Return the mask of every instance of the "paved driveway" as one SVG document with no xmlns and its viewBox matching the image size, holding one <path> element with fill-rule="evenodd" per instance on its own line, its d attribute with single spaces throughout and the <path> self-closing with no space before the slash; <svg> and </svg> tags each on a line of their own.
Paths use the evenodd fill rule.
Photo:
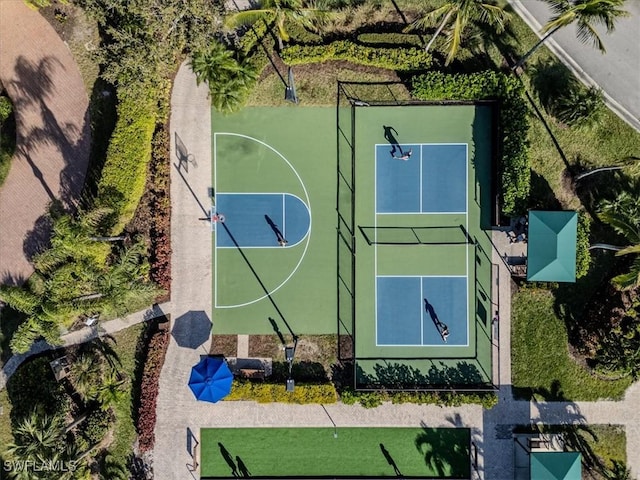
<svg viewBox="0 0 640 480">
<path fill-rule="evenodd" d="M 608 34 L 602 26 L 596 29 L 600 35 L 607 51 L 604 55 L 590 45 L 586 45 L 577 40 L 575 27 L 571 26 L 564 28 L 553 34 L 546 43 L 562 60 L 589 84 L 597 84 L 602 88 L 612 109 L 626 121 L 640 131 L 640 0 L 627 1 L 624 8 L 631 13 L 630 17 L 620 19 L 616 24 L 615 32 Z M 537 33 L 550 18 L 551 12 L 547 4 L 540 0 L 509 0 L 515 9 Z"/>
<path fill-rule="evenodd" d="M 0 283 L 20 284 L 34 271 L 28 258 L 48 236 L 48 229 L 43 217 L 50 202 L 56 198 L 71 206 L 83 188 L 90 150 L 90 134 L 88 116 L 88 100 L 82 78 L 68 47 L 40 14 L 26 6 L 23 0 L 0 0 L 0 78 L 15 106 L 17 130 L 17 146 L 9 174 L 0 190 Z"/>
</svg>

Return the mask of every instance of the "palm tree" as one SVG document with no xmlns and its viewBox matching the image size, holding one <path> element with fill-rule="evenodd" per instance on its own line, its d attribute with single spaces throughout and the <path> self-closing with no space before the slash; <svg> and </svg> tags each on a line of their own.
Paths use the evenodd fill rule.
<svg viewBox="0 0 640 480">
<path fill-rule="evenodd" d="M 224 47 L 221 43 L 213 42 L 206 50 L 193 52 L 190 64 L 198 85 L 207 81 L 209 88 L 209 95 L 215 109 L 224 113 L 230 113 L 241 107 L 246 99 L 258 76 L 254 66 L 245 60 L 236 61 L 232 52 Z"/>
<path fill-rule="evenodd" d="M 119 378 L 117 374 L 110 372 L 103 377 L 99 388 L 97 397 L 100 404 L 100 408 L 105 411 L 124 397 L 126 393 L 124 389 L 125 381 Z"/>
<path fill-rule="evenodd" d="M 450 0 L 442 6 L 428 12 L 421 18 L 412 23 L 407 29 L 407 31 L 428 28 L 439 23 L 436 31 L 426 46 L 424 51 L 428 52 L 436 39 L 448 25 L 451 29 L 446 41 L 449 48 L 446 65 L 450 64 L 455 57 L 460 47 L 465 29 L 470 22 L 480 23 L 495 28 L 497 33 L 501 33 L 509 17 L 508 13 L 501 8 L 486 0 Z"/>
<path fill-rule="evenodd" d="M 63 420 L 59 415 L 50 416 L 34 410 L 17 425 L 13 432 L 14 442 L 8 445 L 6 452 L 13 461 L 34 462 L 38 464 L 43 460 L 57 459 L 62 452 L 65 444 Z M 41 478 L 51 478 L 51 475 L 46 475 L 47 472 L 37 472 L 29 467 L 12 472 L 13 478 L 20 480 L 24 479 L 33 480 Z"/>
<path fill-rule="evenodd" d="M 546 0 L 554 14 L 541 31 L 543 36 L 514 66 L 512 70 L 516 70 L 523 65 L 530 56 L 552 35 L 558 30 L 573 23 L 577 23 L 578 39 L 584 43 L 591 43 L 603 53 L 607 51 L 593 24 L 601 24 L 606 26 L 607 33 L 611 33 L 615 28 L 615 21 L 619 18 L 629 16 L 629 12 L 620 8 L 626 0 Z"/>
<path fill-rule="evenodd" d="M 609 225 L 619 234 L 625 237 L 629 241 L 629 246 L 618 247 L 605 244 L 601 244 L 601 248 L 616 250 L 616 256 L 637 254 L 628 272 L 617 276 L 612 279 L 612 285 L 621 290 L 628 290 L 640 286 L 640 254 L 640 233 L 640 182 L 636 181 L 631 183 L 628 188 L 619 193 L 614 201 L 603 201 L 598 215 L 601 220 Z"/>
<path fill-rule="evenodd" d="M 242 11 L 229 15 L 224 22 L 228 26 L 234 28 L 241 25 L 250 25 L 262 19 L 276 29 L 275 33 L 277 38 L 279 51 L 283 50 L 283 42 L 289 41 L 289 35 L 286 29 L 286 23 L 289 22 L 295 23 L 315 32 L 318 32 L 318 26 L 330 15 L 327 10 L 320 9 L 311 3 L 304 0 L 261 0 L 259 9 Z"/>
<path fill-rule="evenodd" d="M 85 353 L 80 355 L 72 362 L 70 380 L 73 386 L 82 399 L 86 402 L 98 398 L 99 386 L 102 382 L 101 367 L 95 356 Z"/>
</svg>

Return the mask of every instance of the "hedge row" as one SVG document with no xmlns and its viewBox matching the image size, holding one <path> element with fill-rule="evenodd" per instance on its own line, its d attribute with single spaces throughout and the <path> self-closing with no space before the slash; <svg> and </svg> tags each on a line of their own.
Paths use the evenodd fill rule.
<svg viewBox="0 0 640 480">
<path fill-rule="evenodd" d="M 360 45 L 346 40 L 339 40 L 326 45 L 296 45 L 286 46 L 281 53 L 282 60 L 289 65 L 295 65 L 322 62 L 332 60 L 345 60 L 357 64 L 399 71 L 412 71 L 425 70 L 432 65 L 433 60 L 431 55 L 418 48 L 379 48 Z"/>
<path fill-rule="evenodd" d="M 500 164 L 500 177 L 502 200 L 502 213 L 507 216 L 513 216 L 525 213 L 530 189 L 530 168 L 528 152 L 529 144 L 527 139 L 529 127 L 528 108 L 523 96 L 523 87 L 519 79 L 498 72 L 489 71 L 470 74 L 446 74 L 438 72 L 430 72 L 414 77 L 412 81 L 412 93 L 416 98 L 424 100 L 467 100 L 496 99 L 500 100 L 500 126 L 502 145 Z"/>
<path fill-rule="evenodd" d="M 394 404 L 410 403 L 421 404 L 432 404 L 449 407 L 454 406 L 460 406 L 466 404 L 481 404 L 485 409 L 490 409 L 497 404 L 498 400 L 497 395 L 491 392 L 485 393 L 433 392 L 389 392 L 385 391 L 375 392 L 358 392 L 350 390 L 345 390 L 340 393 L 340 398 L 343 403 L 350 405 L 358 403 L 365 408 L 374 408 L 380 406 L 384 402 L 390 402 Z"/>
<path fill-rule="evenodd" d="M 164 363 L 166 351 L 169 343 L 169 332 L 168 328 L 160 328 L 151 338 L 147 347 L 147 357 L 143 369 L 140 390 L 140 405 L 138 411 L 138 420 L 136 428 L 139 436 L 139 448 L 142 453 L 153 449 L 155 439 L 154 432 L 156 421 L 156 406 L 159 387 L 159 379 L 161 370 Z"/>
<path fill-rule="evenodd" d="M 577 230 L 576 259 L 576 277 L 579 278 L 584 277 L 589 271 L 591 264 L 590 242 L 591 218 L 586 212 L 579 212 Z"/>
<path fill-rule="evenodd" d="M 147 167 L 151 158 L 152 140 L 158 112 L 157 99 L 158 93 L 155 88 L 148 85 L 132 86 L 121 86 L 118 91 L 117 121 L 110 142 L 98 187 L 98 204 L 112 209 L 114 213 L 112 233 L 117 235 L 131 219 L 142 196 L 146 180 Z"/>
<path fill-rule="evenodd" d="M 335 388 L 332 384 L 311 385 L 307 384 L 296 384 L 293 392 L 287 392 L 284 384 L 257 383 L 243 380 L 234 380 L 232 390 L 225 400 L 236 400 L 255 401 L 259 403 L 269 403 L 274 402 L 304 404 L 321 404 L 336 403 L 337 399 L 337 394 Z"/>
<path fill-rule="evenodd" d="M 358 35 L 357 40 L 361 43 L 373 45 L 397 45 L 397 47 L 411 45 L 409 46 L 421 47 L 423 44 L 420 35 L 389 32 L 383 33 L 363 33 Z"/>
</svg>

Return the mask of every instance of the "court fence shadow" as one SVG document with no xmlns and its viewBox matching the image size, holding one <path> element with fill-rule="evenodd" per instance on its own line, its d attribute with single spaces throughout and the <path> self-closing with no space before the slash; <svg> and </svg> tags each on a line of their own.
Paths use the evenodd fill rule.
<svg viewBox="0 0 640 480">
<path fill-rule="evenodd" d="M 467 361 L 459 361 L 454 365 L 448 365 L 436 359 L 423 360 L 425 368 L 421 369 L 397 361 L 393 363 L 383 360 L 373 365 L 373 372 L 366 372 L 356 361 L 355 368 L 355 384 L 358 389 L 369 389 L 378 390 L 383 389 L 394 390 L 449 389 L 454 390 L 458 389 L 462 390 L 478 388 L 487 389 L 491 386 L 485 379 L 476 365 Z M 416 361 L 409 358 L 407 361 Z"/>
</svg>

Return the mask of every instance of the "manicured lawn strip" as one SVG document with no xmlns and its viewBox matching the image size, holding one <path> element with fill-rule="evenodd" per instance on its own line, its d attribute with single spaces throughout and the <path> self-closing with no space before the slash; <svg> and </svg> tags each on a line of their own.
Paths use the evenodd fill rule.
<svg viewBox="0 0 640 480">
<path fill-rule="evenodd" d="M 521 289 L 512 299 L 512 378 L 516 393 L 527 398 L 533 395 L 548 400 L 594 401 L 603 398 L 620 399 L 631 382 L 629 379 L 610 381 L 601 380 L 593 376 L 569 357 L 567 332 L 563 321 L 558 317 L 554 308 L 554 297 L 551 291 L 534 287 Z"/>
<path fill-rule="evenodd" d="M 358 475 L 369 476 L 398 476 L 391 463 L 386 459 L 381 447 L 381 443 L 403 476 L 468 478 L 470 474 L 469 444 L 471 435 L 468 429 L 394 428 L 337 428 L 338 437 L 334 438 L 334 428 L 240 428 L 236 429 L 201 429 L 201 477 L 232 477 L 232 462 L 237 466 L 239 457 L 251 476 L 334 476 Z"/>
<path fill-rule="evenodd" d="M 613 461 L 626 463 L 627 459 L 626 448 L 626 434 L 623 426 L 617 425 L 589 425 L 589 429 L 594 433 L 597 439 L 592 441 L 589 436 L 585 435 L 589 440 L 590 445 L 594 453 L 603 461 L 605 466 L 609 469 L 613 467 Z"/>
<path fill-rule="evenodd" d="M 134 381 L 135 359 L 138 340 L 143 330 L 144 324 L 137 324 L 114 334 L 116 343 L 114 348 L 121 362 L 119 370 L 126 379 L 125 393 L 119 401 L 112 406 L 116 417 L 113 429 L 113 442 L 108 450 L 119 464 L 126 464 L 127 460 L 131 453 L 136 437 L 136 432 L 132 414 L 132 382 Z"/>
</svg>

